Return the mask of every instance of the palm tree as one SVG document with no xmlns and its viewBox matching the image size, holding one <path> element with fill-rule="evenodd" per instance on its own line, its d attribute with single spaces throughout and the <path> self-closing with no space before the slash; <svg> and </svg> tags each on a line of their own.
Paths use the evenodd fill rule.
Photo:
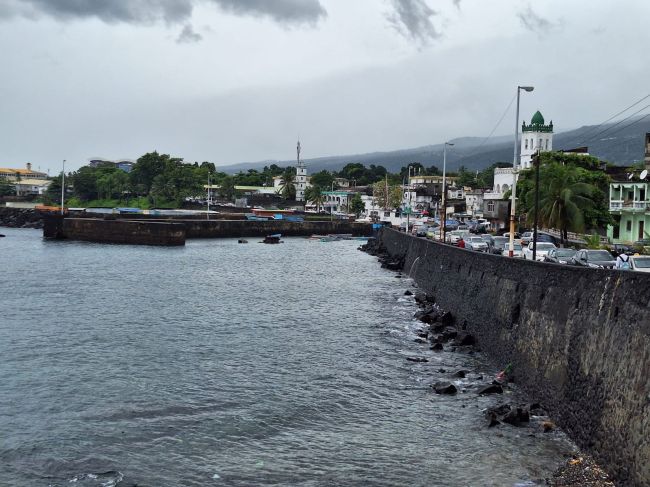
<svg viewBox="0 0 650 487">
<path fill-rule="evenodd" d="M 316 210 L 318 213 L 324 201 L 324 196 L 322 190 L 319 186 L 311 186 L 306 189 L 305 194 L 305 199 L 313 203 L 316 207 Z"/>
<path fill-rule="evenodd" d="M 296 194 L 295 182 L 296 170 L 294 167 L 287 167 L 283 172 L 281 176 L 280 189 L 281 187 L 281 194 L 284 199 L 294 199 Z"/>
<path fill-rule="evenodd" d="M 584 211 L 593 207 L 595 204 L 592 198 L 594 187 L 588 184 L 578 181 L 575 167 L 554 163 L 544 167 L 543 174 L 540 174 L 540 189 L 539 218 L 541 223 L 547 227 L 559 229 L 560 233 L 561 245 L 568 238 L 568 231 L 580 232 L 584 229 Z"/>
</svg>

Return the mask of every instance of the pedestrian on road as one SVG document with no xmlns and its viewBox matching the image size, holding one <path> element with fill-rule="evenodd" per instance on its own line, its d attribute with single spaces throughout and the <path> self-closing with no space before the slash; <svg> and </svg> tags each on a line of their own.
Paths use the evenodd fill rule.
<svg viewBox="0 0 650 487">
<path fill-rule="evenodd" d="M 464 248 L 466 247 L 465 242 L 462 237 L 460 238 L 459 239 L 457 245 L 460 248 Z"/>
<path fill-rule="evenodd" d="M 621 252 L 616 259 L 616 268 L 619 269 L 630 269 L 630 266 L 629 257 L 625 252 Z"/>
</svg>

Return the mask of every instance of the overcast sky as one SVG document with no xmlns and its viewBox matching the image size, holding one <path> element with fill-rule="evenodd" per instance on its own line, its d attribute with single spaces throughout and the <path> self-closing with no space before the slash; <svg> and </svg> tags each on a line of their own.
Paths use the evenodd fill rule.
<svg viewBox="0 0 650 487">
<path fill-rule="evenodd" d="M 211 161 L 218 165 L 249 161 L 293 158 L 297 136 L 301 138 L 304 158 L 417 147 L 463 136 L 487 136 L 514 96 L 518 84 L 534 84 L 535 92 L 522 94 L 521 114 L 528 119 L 537 108 L 561 130 L 600 122 L 650 92 L 650 64 L 648 60 L 650 4 L 647 0 L 616 2 L 576 0 L 499 0 L 221 0 L 0 0 L 0 162 L 0 166 L 22 167 L 26 161 L 55 174 L 65 158 L 73 170 L 94 157 L 134 159 L 153 149 L 194 161 Z M 496 133 L 507 134 L 514 132 L 514 104 Z"/>
</svg>

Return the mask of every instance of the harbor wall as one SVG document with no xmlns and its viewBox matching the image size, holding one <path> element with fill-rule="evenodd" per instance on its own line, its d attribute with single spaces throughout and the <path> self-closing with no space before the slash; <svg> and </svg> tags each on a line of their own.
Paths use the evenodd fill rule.
<svg viewBox="0 0 650 487">
<path fill-rule="evenodd" d="M 78 240 L 105 243 L 172 246 L 185 245 L 186 234 L 185 225 L 181 223 L 146 221 L 136 221 L 101 219 L 75 218 L 63 218 L 57 215 L 46 215 L 43 235 L 46 238 Z"/>
<path fill-rule="evenodd" d="M 539 263 L 475 252 L 411 236 L 389 229 L 381 229 L 380 244 L 391 257 L 404 259 L 404 271 L 443 308 L 450 311 L 477 336 L 480 347 L 501 367 L 512 363 L 516 382 L 549 410 L 552 417 L 580 446 L 593 454 L 622 486 L 650 487 L 650 274 Z"/>
<path fill-rule="evenodd" d="M 354 223 L 346 221 L 315 221 L 293 222 L 282 220 L 254 221 L 240 220 L 182 220 L 186 228 L 187 238 L 227 238 L 250 237 L 261 237 L 271 234 L 280 234 L 284 236 L 309 236 L 315 234 L 321 235 L 332 234 L 351 234 L 355 236 L 372 236 L 372 225 L 363 223 Z"/>
</svg>

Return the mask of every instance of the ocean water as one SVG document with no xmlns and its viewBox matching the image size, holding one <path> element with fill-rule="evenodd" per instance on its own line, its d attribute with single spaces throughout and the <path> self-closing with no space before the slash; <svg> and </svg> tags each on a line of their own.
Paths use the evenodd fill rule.
<svg viewBox="0 0 650 487">
<path fill-rule="evenodd" d="M 430 385 L 462 367 L 491 378 L 498 370 L 479 354 L 437 353 L 414 341 L 419 324 L 412 317 L 417 305 L 403 293 L 414 284 L 380 268 L 376 259 L 357 250 L 358 241 L 320 243 L 292 237 L 280 245 L 238 244 L 236 240 L 191 240 L 181 249 L 43 241 L 39 230 L 1 229 L 0 252 L 0 486 L 358 486 L 494 486 L 537 485 L 561 463 L 572 445 L 560 434 L 545 435 L 528 428 L 505 426 L 488 429 L 481 410 L 508 398 L 478 397 L 469 379 L 454 379 L 462 393 L 444 397 L 432 393 Z M 405 357 L 427 357 L 428 363 L 412 363 Z"/>
</svg>

